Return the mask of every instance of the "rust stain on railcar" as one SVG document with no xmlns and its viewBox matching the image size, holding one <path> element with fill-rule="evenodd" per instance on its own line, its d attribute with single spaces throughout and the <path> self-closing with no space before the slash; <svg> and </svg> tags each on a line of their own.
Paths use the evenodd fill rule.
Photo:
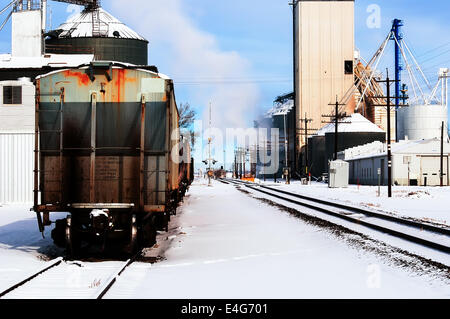
<svg viewBox="0 0 450 319">
<path fill-rule="evenodd" d="M 127 70 L 121 69 L 116 69 L 118 70 L 113 70 L 117 73 L 114 78 L 116 79 L 114 82 L 116 94 L 115 97 L 118 99 L 114 102 L 122 102 L 125 96 L 124 97 L 126 77 Z"/>
<path fill-rule="evenodd" d="M 78 79 L 78 85 L 81 86 L 83 85 L 86 86 L 88 85 L 90 81 L 89 77 L 86 73 L 76 72 L 69 70 L 67 70 L 63 72 L 64 76 L 68 78 L 70 77 L 74 77 Z"/>
</svg>

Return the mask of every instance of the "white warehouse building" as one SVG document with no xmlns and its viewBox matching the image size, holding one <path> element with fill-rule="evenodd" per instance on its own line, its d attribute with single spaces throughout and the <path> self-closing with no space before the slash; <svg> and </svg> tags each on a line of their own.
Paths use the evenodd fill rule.
<svg viewBox="0 0 450 319">
<path fill-rule="evenodd" d="M 35 87 L 29 79 L 25 78 L 17 81 L 4 81 L 0 82 L 0 185 L 0 203 L 19 203 L 32 202 L 33 198 L 34 137 L 35 123 Z"/>
<path fill-rule="evenodd" d="M 409 186 L 436 186 L 440 185 L 440 173 L 441 143 L 440 139 L 434 138 L 435 139 L 417 140 L 413 141 L 405 140 L 398 143 L 392 144 L 392 179 L 394 185 Z M 368 144 L 348 149 L 339 154 L 339 158 L 349 162 L 349 180 L 351 184 L 372 185 L 378 185 L 378 169 L 380 169 L 382 185 L 388 185 L 387 166 L 387 151 L 386 144 L 378 142 Z M 450 185 L 449 172 L 450 143 L 447 138 L 444 142 L 444 153 L 443 162 L 444 184 L 446 186 Z"/>
</svg>

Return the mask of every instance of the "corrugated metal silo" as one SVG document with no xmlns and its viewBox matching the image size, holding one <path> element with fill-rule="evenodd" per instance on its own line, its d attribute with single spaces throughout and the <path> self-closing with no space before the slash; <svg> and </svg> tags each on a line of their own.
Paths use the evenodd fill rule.
<svg viewBox="0 0 450 319">
<path fill-rule="evenodd" d="M 446 106 L 438 104 L 439 105 L 412 105 L 408 107 L 401 108 L 398 110 L 399 134 L 399 139 L 420 140 L 425 139 L 440 138 L 442 122 L 444 122 L 445 127 L 447 127 L 448 117 L 448 110 Z"/>
<path fill-rule="evenodd" d="M 96 60 L 103 60 L 129 63 L 137 65 L 147 65 L 148 61 L 148 41 L 100 7 L 94 10 L 87 8 L 85 10 L 71 18 L 64 23 L 60 25 L 57 29 L 47 33 L 47 38 L 45 42 L 47 53 L 63 54 L 94 54 Z M 98 26 L 93 25 L 93 16 L 97 10 L 98 14 Z"/>
</svg>

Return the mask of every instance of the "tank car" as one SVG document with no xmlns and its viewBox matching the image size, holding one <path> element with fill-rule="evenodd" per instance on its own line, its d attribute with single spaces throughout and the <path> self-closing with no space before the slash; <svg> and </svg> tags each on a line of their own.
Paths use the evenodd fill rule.
<svg viewBox="0 0 450 319">
<path fill-rule="evenodd" d="M 36 78 L 36 133 L 34 209 L 37 215 L 39 229 L 42 233 L 45 227 L 51 225 L 50 212 L 67 212 L 67 217 L 56 221 L 56 225 L 52 232 L 52 237 L 57 246 L 66 247 L 68 256 L 75 256 L 89 247 L 104 252 L 108 251 L 134 253 L 141 247 L 151 247 L 156 243 L 156 231 L 167 229 L 168 222 L 191 181 L 186 175 L 191 173 L 185 169 L 188 160 L 181 161 L 175 154 L 190 153 L 189 144 L 180 143 L 179 118 L 172 80 L 154 71 L 134 66 L 108 62 L 94 62 L 74 69 L 59 70 Z"/>
</svg>

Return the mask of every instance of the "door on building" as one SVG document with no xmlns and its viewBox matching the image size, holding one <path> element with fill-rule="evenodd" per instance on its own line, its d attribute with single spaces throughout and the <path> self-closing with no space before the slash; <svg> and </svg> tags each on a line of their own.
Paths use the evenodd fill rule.
<svg viewBox="0 0 450 319">
<path fill-rule="evenodd" d="M 440 156 L 422 156 L 421 159 L 421 185 L 432 186 L 440 186 Z M 443 171 L 444 175 L 444 186 L 448 186 L 448 157 L 444 157 Z"/>
<path fill-rule="evenodd" d="M 380 159 L 381 176 L 381 184 L 384 185 L 385 185 L 385 159 Z"/>
</svg>

